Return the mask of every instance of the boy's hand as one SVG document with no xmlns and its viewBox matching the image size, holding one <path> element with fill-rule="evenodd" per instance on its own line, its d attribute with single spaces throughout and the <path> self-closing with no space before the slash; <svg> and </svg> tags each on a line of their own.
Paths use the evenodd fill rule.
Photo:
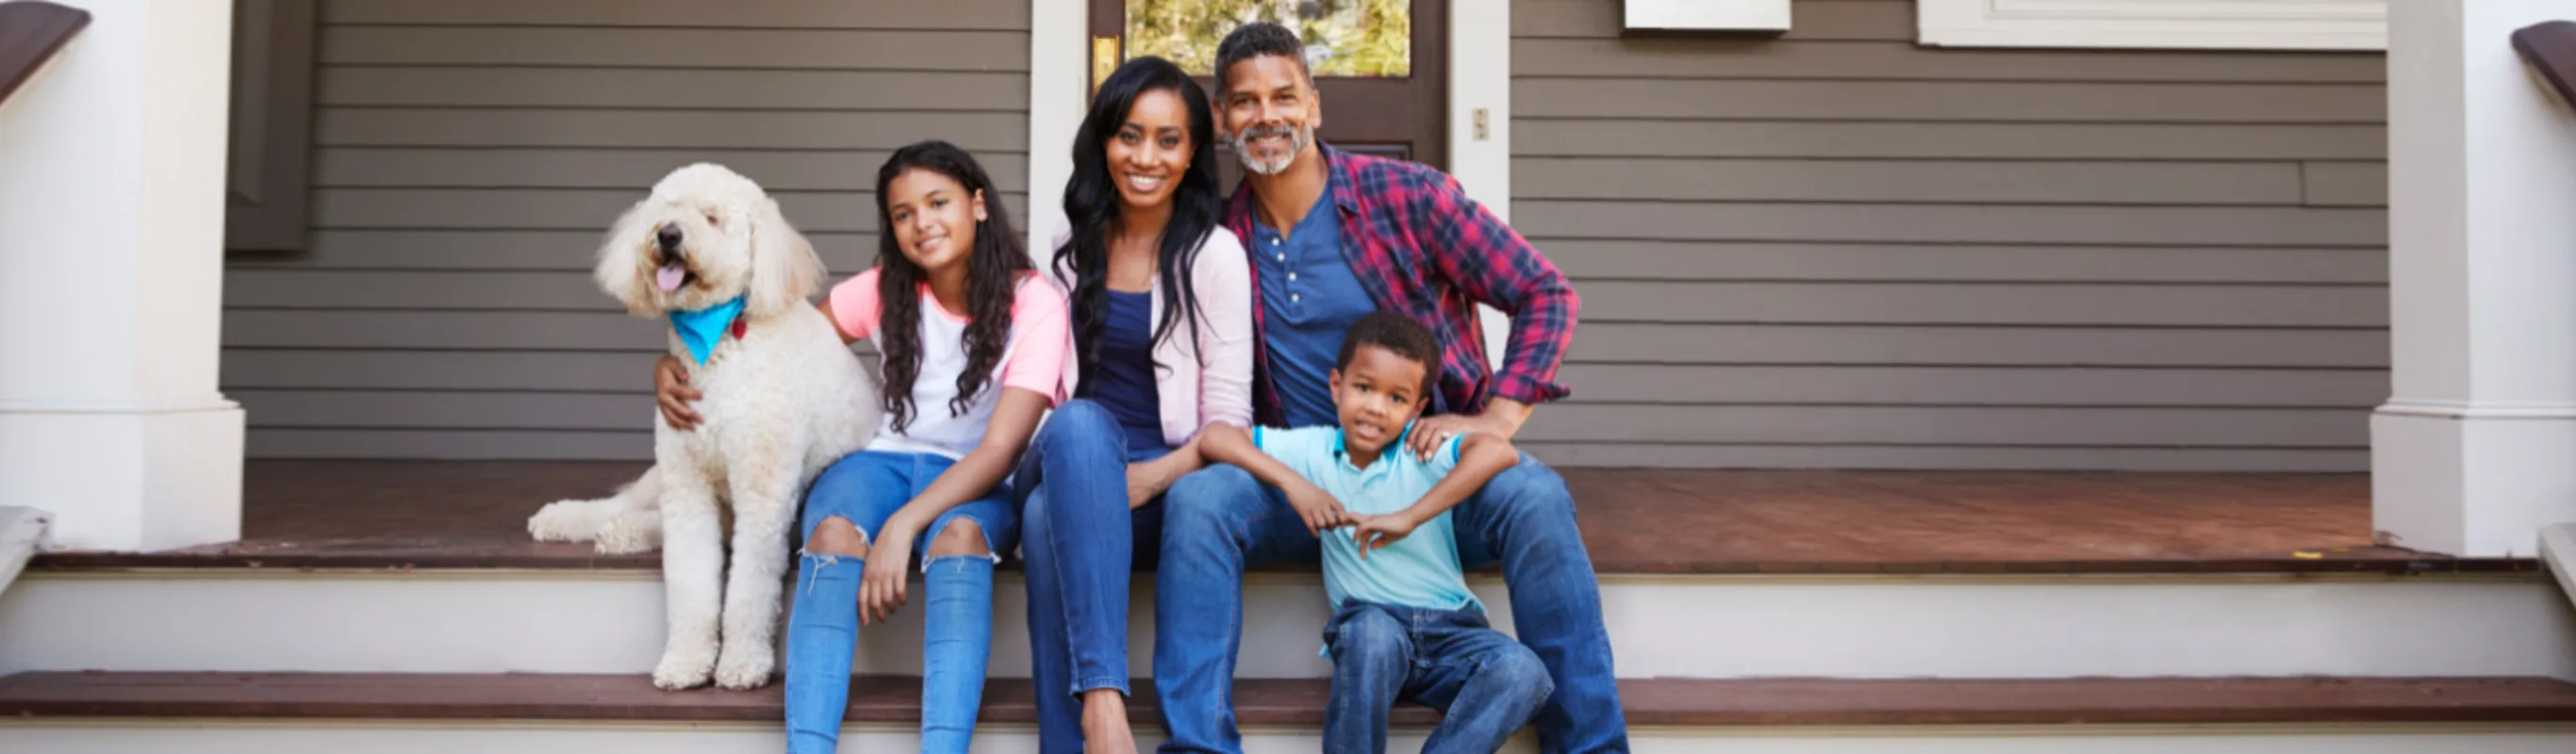
<svg viewBox="0 0 2576 754">
<path fill-rule="evenodd" d="M 1400 512 L 1391 514 L 1355 516 L 1354 540 L 1364 560 L 1369 551 L 1391 545 L 1410 535 L 1422 523 L 1407 513 Z"/>
<path fill-rule="evenodd" d="M 1340 503 L 1328 493 L 1310 483 L 1301 482 L 1283 488 L 1283 493 L 1287 501 L 1306 523 L 1311 534 L 1320 537 L 1323 532 L 1348 523 L 1352 517 Z"/>
</svg>

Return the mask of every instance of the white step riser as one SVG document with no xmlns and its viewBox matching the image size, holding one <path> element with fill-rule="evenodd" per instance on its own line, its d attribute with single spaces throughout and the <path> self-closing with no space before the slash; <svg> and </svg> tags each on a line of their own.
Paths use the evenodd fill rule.
<svg viewBox="0 0 2576 754">
<path fill-rule="evenodd" d="M 2241 726 L 2113 726 L 1984 728 L 1636 729 L 1630 734 L 1633 749 L 1641 754 L 2333 754 L 2559 754 L 2576 749 L 2576 726 L 2381 726 L 2321 725 L 2285 727 Z M 455 727 L 400 723 L 192 723 L 97 720 L 29 724 L 0 722 L 0 737 L 28 750 L 59 754 L 300 754 L 305 752 L 341 754 L 557 754 L 561 752 L 617 752 L 621 754 L 710 754 L 779 751 L 784 742 L 776 727 L 736 723 L 693 725 L 645 724 L 514 724 L 474 721 Z M 1322 749 L 1316 730 L 1253 729 L 1245 731 L 1246 754 L 1308 754 Z M 839 751 L 851 753 L 918 750 L 909 728 L 854 725 L 844 734 Z M 1026 753 L 1037 748 L 1032 728 L 990 725 L 978 734 L 972 750 L 980 754 Z M 1398 731 L 1389 743 L 1389 752 L 1420 751 L 1423 731 Z M 1526 731 L 1504 752 L 1526 754 L 1537 749 Z M 1141 746 L 1159 743 L 1150 730 L 1139 730 Z"/>
<path fill-rule="evenodd" d="M 2028 677 L 2198 675 L 2576 675 L 2576 612 L 2544 576 L 2454 577 L 1618 577 L 1604 582 L 1605 611 L 1622 677 Z M 0 671 L 59 670 L 645 673 L 658 657 L 662 637 L 661 586 L 647 575 L 585 572 L 445 572 L 342 574 L 176 573 L 31 574 L 0 599 Z M 1315 655 L 1325 611 L 1320 587 L 1307 578 L 1261 574 L 1251 581 L 1240 677 L 1321 677 L 1330 666 Z M 910 674 L 919 669 L 919 610 L 884 628 L 863 633 L 859 671 Z M 1026 677 L 1028 664 L 1021 586 L 1007 576 L 998 587 L 992 676 Z M 1151 673 L 1150 585 L 1141 580 L 1131 613 L 1131 674 Z M 1497 580 L 1483 579 L 1477 589 L 1508 629 L 1509 606 Z"/>
</svg>

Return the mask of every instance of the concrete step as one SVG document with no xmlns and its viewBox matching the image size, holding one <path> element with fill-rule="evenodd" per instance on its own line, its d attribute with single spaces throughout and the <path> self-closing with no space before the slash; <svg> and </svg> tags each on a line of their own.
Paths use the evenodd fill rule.
<svg viewBox="0 0 2576 754">
<path fill-rule="evenodd" d="M 1997 678 L 2199 676 L 2576 676 L 2576 611 L 2537 570 L 2510 573 L 2374 574 L 2267 573 L 1771 575 L 1611 575 L 1601 578 L 1604 612 L 1622 678 Z M 32 570 L 0 599 L 0 673 L 34 670 L 535 673 L 643 673 L 655 663 L 663 638 L 662 586 L 651 570 L 305 570 L 228 569 Z M 1241 678 L 1315 678 L 1330 672 L 1315 652 L 1327 614 L 1322 588 L 1310 574 L 1260 573 L 1249 577 Z M 920 611 L 907 609 L 894 624 L 864 631 L 854 671 L 866 674 L 919 672 Z M 992 675 L 1026 678 L 1029 664 L 1021 580 L 1008 572 L 998 579 Z M 1151 667 L 1151 577 L 1139 575 L 1130 616 L 1131 669 Z M 1505 631 L 1512 627 L 1509 600 L 1498 577 L 1477 575 L 1470 579 Z"/>
<path fill-rule="evenodd" d="M 1631 680 L 1622 683 L 1634 747 L 1640 752 L 2150 752 L 2563 752 L 2576 745 L 2576 683 L 2526 678 L 2313 678 L 1906 680 Z M 27 673 L 0 679 L 0 737 L 34 752 L 338 752 L 775 751 L 781 744 L 779 690 L 659 692 L 641 675 Z M 1234 697 L 1251 752 L 1315 751 L 1329 683 L 1319 680 L 1255 680 L 1238 683 Z M 867 676 L 854 679 L 843 750 L 913 749 L 919 682 L 907 677 Z M 1032 693 L 1027 682 L 1002 680 L 988 686 L 979 720 L 978 751 L 1025 751 L 1034 748 Z M 1408 705 L 1399 709 L 1392 750 L 1415 750 L 1437 713 Z M 1130 717 L 1149 746 L 1160 729 L 1150 693 L 1138 695 Z M 1525 730 L 1509 751 L 1536 750 Z"/>
</svg>

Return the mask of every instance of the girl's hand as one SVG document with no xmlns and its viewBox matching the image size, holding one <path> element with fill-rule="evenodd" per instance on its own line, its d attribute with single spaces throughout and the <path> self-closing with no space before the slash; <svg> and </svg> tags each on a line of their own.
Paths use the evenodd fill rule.
<svg viewBox="0 0 2576 754">
<path fill-rule="evenodd" d="M 872 545 L 867 556 L 859 599 L 860 616 L 863 624 L 888 622 L 907 601 L 908 566 L 913 542 L 918 535 L 917 527 L 899 520 L 889 520 Z"/>
<path fill-rule="evenodd" d="M 688 386 L 688 375 L 685 362 L 674 356 L 666 354 L 657 361 L 654 371 L 654 387 L 661 414 L 668 425 L 674 429 L 684 431 L 691 430 L 701 422 L 701 417 L 688 405 L 702 397 L 702 393 Z"/>
<path fill-rule="evenodd" d="M 1348 523 L 1352 517 L 1340 503 L 1328 493 L 1310 483 L 1299 482 L 1283 488 L 1283 494 L 1307 525 L 1311 535 L 1320 537 L 1323 532 Z"/>
</svg>

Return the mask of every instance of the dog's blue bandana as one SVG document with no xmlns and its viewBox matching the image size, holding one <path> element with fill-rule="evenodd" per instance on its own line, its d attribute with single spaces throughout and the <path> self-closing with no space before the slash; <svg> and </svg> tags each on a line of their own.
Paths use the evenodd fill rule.
<svg viewBox="0 0 2576 754">
<path fill-rule="evenodd" d="M 746 297 L 738 296 L 728 301 L 696 311 L 674 311 L 668 315 L 676 333 L 694 356 L 698 364 L 704 364 L 717 344 L 745 306 Z"/>
</svg>

